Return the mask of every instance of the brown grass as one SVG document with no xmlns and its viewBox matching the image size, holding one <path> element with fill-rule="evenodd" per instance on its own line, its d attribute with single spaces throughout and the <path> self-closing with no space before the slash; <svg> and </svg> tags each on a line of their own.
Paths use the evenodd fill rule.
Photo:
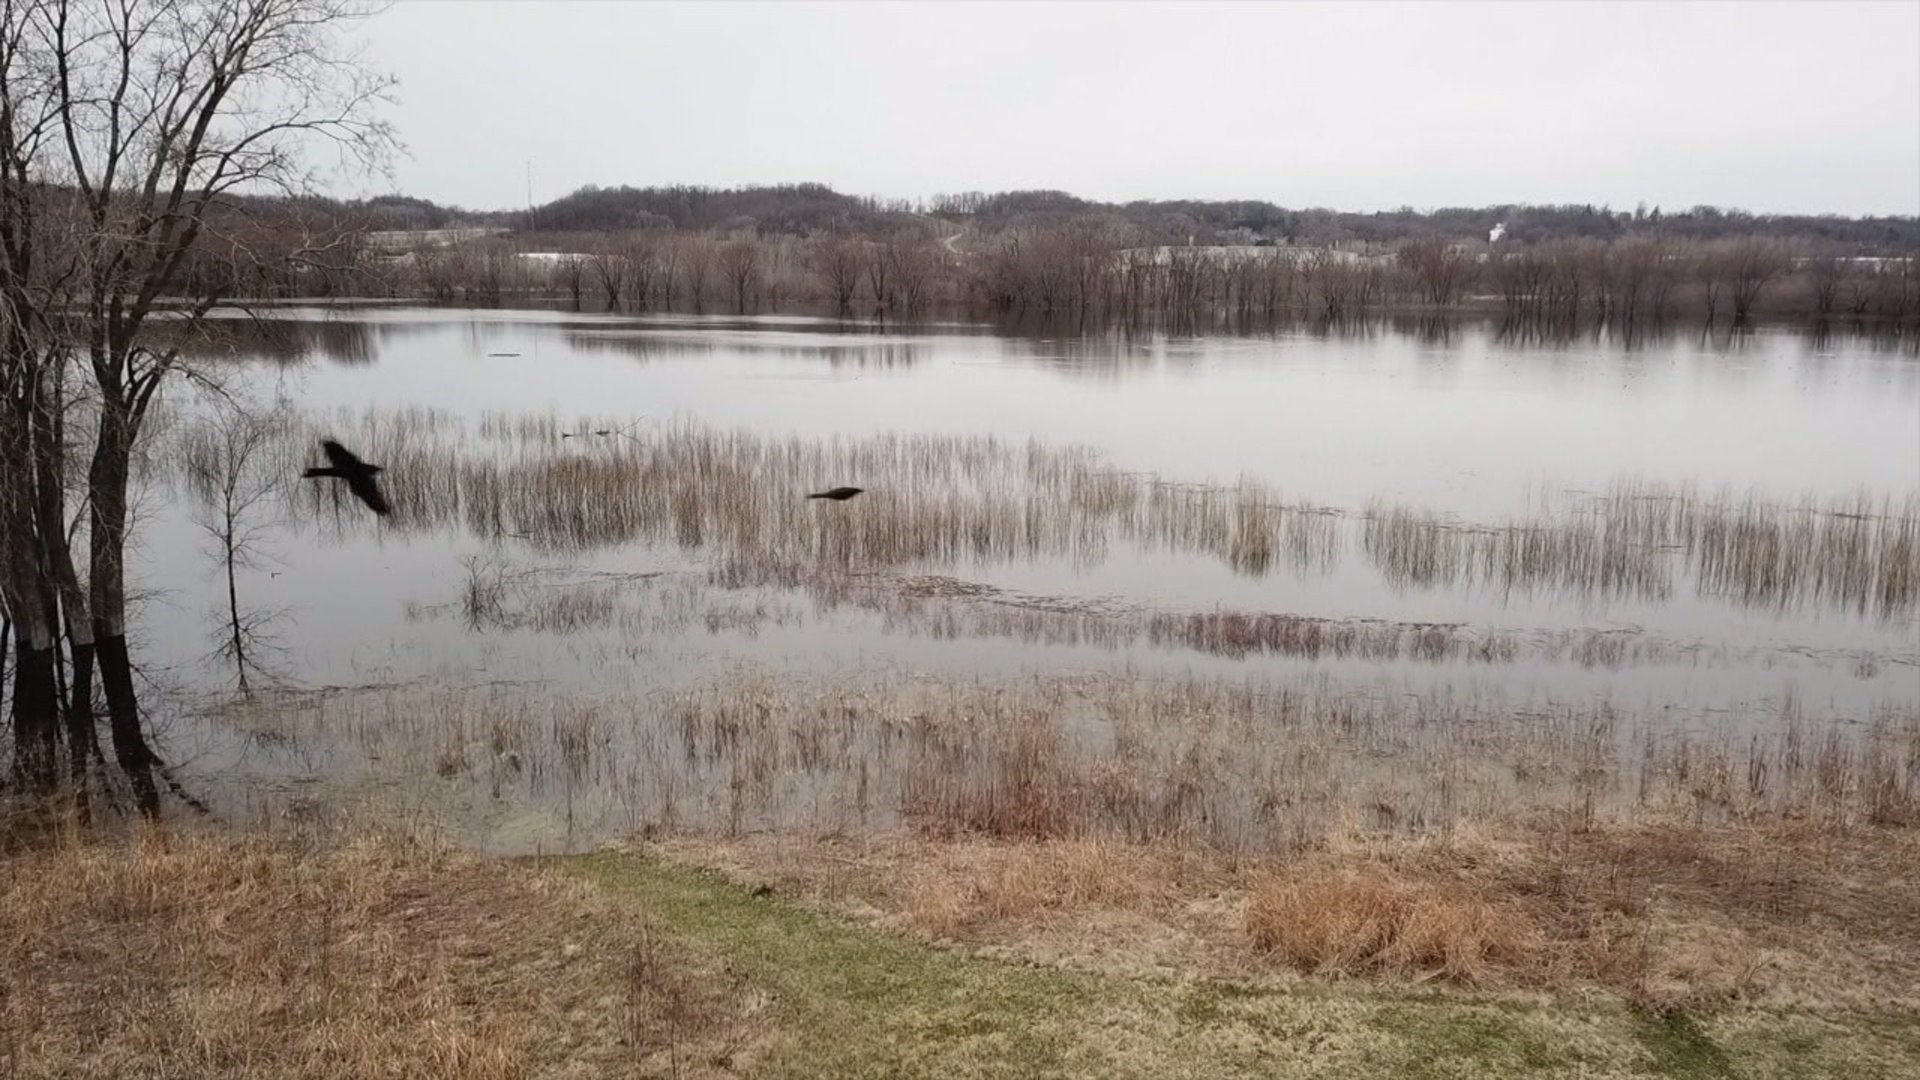
<svg viewBox="0 0 1920 1080">
<path fill-rule="evenodd" d="M 1170 852 L 1146 853 L 1132 845 L 1097 839 L 1044 841 L 983 850 L 979 845 L 957 844 L 935 849 L 933 865 L 913 868 L 902 907 L 905 922 L 939 937 L 957 937 L 973 926 L 1041 919 L 1056 914 L 1098 909 L 1158 912 L 1173 898 L 1171 869 L 1163 864 L 1144 869 L 1142 860 L 1178 858 Z"/>
<path fill-rule="evenodd" d="M 1524 911 L 1499 909 L 1457 887 L 1406 880 L 1384 865 L 1364 863 L 1356 867 L 1312 867 L 1295 874 L 1278 873 L 1255 884 L 1245 903 L 1246 935 L 1257 950 L 1301 970 L 1322 976 L 1377 973 L 1419 978 L 1438 976 L 1462 983 L 1484 982 L 1493 963 L 1522 964 L 1532 954 L 1534 930 Z"/>
<path fill-rule="evenodd" d="M 1111 971 L 1177 973 L 1258 981 L 1310 977 L 1435 980 L 1498 989 L 1579 993 L 1596 988 L 1653 1005 L 1752 1004 L 1913 1010 L 1920 1002 L 1920 837 L 1905 829 L 1846 831 L 1774 827 L 1641 824 L 1578 829 L 1547 827 L 1466 830 L 1426 839 L 1357 838 L 1289 857 L 1242 857 L 1170 843 L 944 838 L 899 834 L 860 840 L 783 836 L 685 837 L 660 842 L 667 853 L 838 911 L 1006 955 Z"/>
<path fill-rule="evenodd" d="M 0 1055 L 0 1072 L 8 1076 L 279 1077 L 350 1078 L 452 1076 L 473 1078 L 622 1073 L 700 1075 L 724 1069 L 757 1036 L 752 1004 L 690 956 L 659 950 L 632 917 L 553 872 L 460 855 L 429 840 L 386 834 L 358 834 L 324 847 L 263 836 L 149 833 L 127 841 L 67 840 L 9 856 L 0 866 Z"/>
</svg>

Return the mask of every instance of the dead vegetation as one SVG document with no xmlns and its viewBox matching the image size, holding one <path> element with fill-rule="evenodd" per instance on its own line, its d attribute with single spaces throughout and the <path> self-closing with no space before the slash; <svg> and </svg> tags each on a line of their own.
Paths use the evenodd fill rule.
<svg viewBox="0 0 1920 1080">
<path fill-rule="evenodd" d="M 1120 470 L 1090 449 L 992 438 L 885 434 L 856 439 L 778 438 L 687 422 L 642 425 L 610 419 L 484 415 L 473 432 L 456 418 L 424 409 L 308 417 L 286 429 L 277 456 L 295 472 L 321 430 L 352 430 L 352 442 L 386 465 L 394 529 L 461 529 L 488 541 L 521 543 L 540 556 L 570 556 L 640 542 L 700 553 L 713 568 L 715 583 L 734 588 L 850 574 L 900 573 L 1045 560 L 1097 565 L 1123 547 L 1208 558 L 1244 576 L 1324 575 L 1357 554 L 1394 587 L 1664 600 L 1681 590 L 1750 608 L 1783 610 L 1813 605 L 1877 620 L 1897 619 L 1920 606 L 1920 496 L 1853 495 L 1821 501 L 1621 480 L 1598 494 L 1559 493 L 1506 520 L 1460 522 L 1423 508 L 1381 503 L 1354 512 L 1321 506 L 1248 479 L 1231 485 L 1186 483 Z M 341 514 L 332 489 L 308 484 L 291 500 L 297 517 L 342 531 L 369 528 L 363 515 Z M 860 477 L 870 489 L 856 513 L 825 512 L 799 498 L 823 477 Z"/>
<path fill-rule="evenodd" d="M 1457 522 L 1432 512 L 1381 504 L 1368 508 L 1362 546 L 1390 581 L 1403 586 L 1481 586 L 1496 590 L 1565 589 L 1601 597 L 1668 597 L 1682 568 L 1701 595 L 1726 599 L 1746 607 L 1781 610 L 1800 604 L 1819 604 L 1885 620 L 1911 611 L 1920 595 L 1920 496 L 1877 498 L 1866 492 L 1824 500 L 1781 501 L 1757 493 L 1703 492 L 1692 486 L 1619 481 L 1597 496 L 1553 498 L 1532 516 L 1495 524 Z"/>
<path fill-rule="evenodd" d="M 125 839 L 63 838 L 9 853 L 0 863 L 0 1073 L 23 1078 L 71 1076 L 376 1078 L 620 1075 L 697 1076 L 731 1072 L 769 1032 L 758 1002 L 695 956 L 660 942 L 630 910 L 606 903 L 576 881 L 537 867 L 477 859 L 418 836 L 358 832 L 324 837 L 151 832 Z"/>
<path fill-rule="evenodd" d="M 280 1077 L 870 1075 L 1246 1076 L 1404 1076 L 1439 1062 L 1448 1076 L 1699 1076 L 1703 1054 L 1741 1075 L 1893 1075 L 1913 1063 L 1914 850 L 1909 836 L 1679 829 L 1571 832 L 1558 839 L 1502 834 L 1326 849 L 1286 860 L 1246 860 L 1184 847 L 1096 841 L 931 840 L 911 835 L 825 840 L 792 835 L 671 840 L 668 860 L 610 851 L 563 863 L 478 860 L 413 835 L 301 829 L 289 835 L 186 833 L 16 846 L 0 869 L 0 1067 L 10 1076 Z M 935 948 L 808 911 L 821 905 L 969 947 Z M 1822 870 L 1788 893 L 1755 851 L 1783 849 L 1783 863 Z M 1302 970 L 1365 975 L 1340 987 L 1301 988 Z M 1274 901 L 1276 888 L 1349 908 Z M 736 884 L 680 860 L 722 864 Z"/>
<path fill-rule="evenodd" d="M 1497 911 L 1492 905 L 1464 891 L 1440 885 L 1409 883 L 1380 865 L 1364 863 L 1354 868 L 1316 868 L 1301 874 L 1278 873 L 1253 885 L 1245 905 L 1245 925 L 1250 944 L 1260 953 L 1321 977 L 1381 973 L 1421 978 L 1438 977 L 1462 983 L 1485 981 L 1491 965 L 1524 961 L 1529 951 L 1530 924 L 1519 913 Z"/>
<path fill-rule="evenodd" d="M 1571 994 L 1600 989 L 1655 1007 L 1713 1007 L 1734 1004 L 1909 1010 L 1919 1007 L 1920 848 L 1910 831 L 1648 823 L 1583 829 L 1562 824 L 1486 827 L 1421 838 L 1345 838 L 1293 856 L 1236 856 L 1160 843 L 1135 844 L 1107 839 L 999 840 L 978 836 L 933 839 L 901 832 L 878 837 L 690 836 L 660 842 L 675 857 L 719 866 L 735 879 L 807 898 L 811 903 L 990 952 L 1109 971 L 1193 973 L 1244 980 L 1357 977 Z"/>
<path fill-rule="evenodd" d="M 1561 702 L 1509 697 L 1501 688 L 1421 687 L 1390 678 L 1352 680 L 1325 674 L 1273 680 L 1097 674 L 1006 680 L 876 673 L 815 677 L 743 667 L 685 688 L 632 697 L 574 694 L 516 686 L 452 689 L 426 684 L 270 697 L 224 705 L 218 721 L 271 743 L 285 763 L 262 759 L 257 767 L 305 769 L 303 751 L 423 798 L 463 806 L 483 840 L 491 825 L 474 809 L 532 807 L 563 822 L 571 845 L 629 830 L 868 832 L 911 826 L 933 835 L 1177 842 L 1244 854 L 1303 851 L 1348 834 L 1419 837 L 1473 825 L 1525 824 L 1557 815 L 1587 826 L 1657 821 L 1853 829 L 1920 822 L 1920 711 L 1892 702 L 1858 713 L 1816 711 L 1797 699 L 1695 708 L 1641 707 L 1603 697 Z"/>
<path fill-rule="evenodd" d="M 1659 1007 L 1736 1003 L 1913 1009 L 1920 887 L 1920 714 L 1893 704 L 1861 717 L 1820 717 L 1795 700 L 1755 712 L 1645 713 L 1604 701 L 1543 707 L 1452 687 L 1422 692 L 1324 677 L 1278 682 L 1102 676 L 1003 681 L 845 674 L 823 681 L 742 669 L 707 684 L 643 700 L 575 699 L 504 687 L 466 693 L 411 686 L 238 706 L 226 719 L 300 744 L 366 747 L 389 776 L 434 774 L 435 798 L 461 806 L 565 805 L 573 845 L 632 830 L 689 859 L 943 940 L 1094 966 L 1253 978 L 1368 978 L 1561 993 L 1598 989 Z"/>
<path fill-rule="evenodd" d="M 1115 651 L 1147 645 L 1237 659 L 1263 656 L 1466 665 L 1567 664 L 1606 671 L 1648 666 L 1823 668 L 1839 677 L 1877 679 L 1889 665 L 1920 666 L 1920 652 L 1855 648 L 1818 648 L 1792 641 L 1738 644 L 1675 639 L 1635 627 L 1528 629 L 1218 609 L 1201 612 L 1159 610 L 1122 600 L 1018 592 L 946 575 L 859 573 L 795 563 L 728 564 L 710 571 L 599 572 L 513 561 L 499 555 L 468 557 L 465 587 L 452 603 L 408 605 L 408 620 L 457 617 L 471 630 L 529 629 L 548 634 L 613 631 L 627 647 L 637 648 L 651 636 L 730 631 L 751 639 L 767 629 L 805 626 L 845 609 L 873 613 L 884 633 L 947 640 L 1002 638 L 1046 646 L 1092 646 Z M 805 595 L 813 607 L 762 591 L 767 585 Z"/>
</svg>

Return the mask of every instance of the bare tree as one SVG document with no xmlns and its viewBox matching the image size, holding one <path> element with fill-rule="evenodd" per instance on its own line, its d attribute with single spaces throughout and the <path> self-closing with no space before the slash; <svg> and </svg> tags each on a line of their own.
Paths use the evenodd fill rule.
<svg viewBox="0 0 1920 1080">
<path fill-rule="evenodd" d="M 861 248 L 868 285 L 873 298 L 876 311 L 885 312 L 893 300 L 892 274 L 895 265 L 884 244 L 866 243 Z"/>
<path fill-rule="evenodd" d="M 1706 322 L 1711 325 L 1715 320 L 1720 301 L 1727 291 L 1728 261 L 1720 249 L 1712 247 L 1697 248 L 1691 259 L 1691 270 L 1702 290 Z"/>
<path fill-rule="evenodd" d="M 689 238 L 684 250 L 685 256 L 684 260 L 689 296 L 695 313 L 700 312 L 704 309 L 704 294 L 709 281 L 714 261 L 715 249 L 712 240 L 706 236 L 694 236 Z"/>
<path fill-rule="evenodd" d="M 1472 254 L 1438 236 L 1429 236 L 1410 241 L 1400 247 L 1396 256 L 1401 265 L 1407 268 L 1418 284 L 1424 300 L 1431 304 L 1448 306 L 1457 302 L 1478 272 L 1478 263 Z"/>
<path fill-rule="evenodd" d="M 853 300 L 861 278 L 863 242 L 849 237 L 835 236 L 822 242 L 816 253 L 816 266 L 840 315 L 852 314 Z"/>
<path fill-rule="evenodd" d="M 21 11 L 0 6 L 0 478 L 0 614 L 5 617 L 14 654 L 11 710 L 16 772 L 27 790 L 50 795 L 58 782 L 59 731 L 64 714 L 72 775 L 83 780 L 92 746 L 93 627 L 68 540 L 68 384 L 76 362 L 68 318 L 85 286 L 76 254 L 81 223 L 71 192 L 43 182 L 38 165 L 59 146 L 61 118 L 51 93 L 57 71 L 33 37 Z M 70 698 L 62 701 L 60 639 L 64 619 L 73 663 Z M 87 813 L 85 786 L 75 784 L 76 810 Z"/>
<path fill-rule="evenodd" d="M 619 311 L 630 268 L 630 263 L 625 253 L 613 239 L 605 239 L 595 244 L 587 257 L 587 261 L 602 291 L 607 308 L 611 311 Z"/>
<path fill-rule="evenodd" d="M 575 253 L 561 252 L 554 255 L 554 273 L 557 281 L 570 296 L 572 307 L 577 311 L 581 308 L 586 275 L 586 265 L 584 260 Z"/>
<path fill-rule="evenodd" d="M 744 237 L 728 242 L 719 250 L 720 271 L 735 295 L 735 312 L 745 314 L 752 291 L 760 280 L 762 270 L 759 247 L 753 239 Z"/>
<path fill-rule="evenodd" d="M 940 268 L 939 257 L 930 242 L 919 236 L 901 236 L 883 247 L 883 256 L 891 266 L 889 275 L 899 307 L 905 314 L 916 314 L 923 310 L 929 299 L 934 279 Z"/>
<path fill-rule="evenodd" d="M 684 243 L 677 237 L 670 236 L 657 244 L 658 257 L 657 270 L 657 293 L 663 306 L 670 308 L 674 304 L 679 275 L 683 261 Z"/>
<path fill-rule="evenodd" d="M 311 186 L 304 162 L 324 146 L 362 164 L 377 163 L 391 144 L 390 131 L 375 115 L 390 82 L 370 74 L 341 34 L 370 9 L 352 0 L 154 0 L 7 0 L 0 13 L 0 88 L 5 90 L 0 145 L 7 187 L 0 195 L 0 233 L 43 238 L 71 218 L 61 251 L 78 280 L 73 303 L 56 306 L 28 288 L 38 269 L 8 298 L 22 324 L 37 325 L 79 353 L 91 378 L 94 446 L 87 472 L 87 603 L 98 673 L 107 701 L 115 757 L 145 814 L 159 814 L 158 758 L 146 739 L 127 650 L 125 569 L 132 453 L 150 409 L 167 379 L 181 369 L 178 341 L 226 295 L 227 285 L 188 274 L 194 255 L 210 244 L 245 245 L 228 231 L 234 194 L 297 193 Z M 290 262 L 323 261 L 340 239 L 321 235 L 284 253 Z M 15 476 L 25 446 L 9 443 L 5 472 Z M 162 338 L 153 324 L 164 307 L 171 332 Z M 51 622 L 36 608 L 36 641 Z"/>
<path fill-rule="evenodd" d="M 1617 317 L 1623 325 L 1631 326 L 1644 316 L 1658 318 L 1664 305 L 1665 287 L 1671 255 L 1661 241 L 1651 238 L 1629 238 L 1617 245 L 1608 264 L 1610 296 L 1613 300 Z"/>
<path fill-rule="evenodd" d="M 1744 322 L 1749 318 L 1760 295 L 1768 285 L 1791 269 L 1792 261 L 1787 249 L 1777 242 L 1752 236 L 1735 242 L 1725 254 L 1736 322 Z"/>
<path fill-rule="evenodd" d="M 272 647 L 266 631 L 278 614 L 241 605 L 237 573 L 272 557 L 265 544 L 278 523 L 271 513 L 292 472 L 274 454 L 283 443 L 289 425 L 283 409 L 257 414 L 223 402 L 212 417 L 189 430 L 183 448 L 187 485 L 195 501 L 193 517 L 213 543 L 212 553 L 224 576 L 226 604 L 221 612 L 215 653 L 234 664 L 237 687 L 243 695 L 251 694 L 250 673 L 261 672 L 261 653 Z"/>
<path fill-rule="evenodd" d="M 624 238 L 620 245 L 620 255 L 627 267 L 628 294 L 635 310 L 645 310 L 650 304 L 656 280 L 660 275 L 659 245 L 654 236 L 644 231 L 634 231 Z"/>
<path fill-rule="evenodd" d="M 1810 257 L 1805 261 L 1817 316 L 1822 319 L 1830 317 L 1838 307 L 1843 288 L 1854 275 L 1852 262 L 1836 252 L 1826 251 Z"/>
<path fill-rule="evenodd" d="M 1864 267 L 1846 273 L 1844 304 L 1847 313 L 1857 318 L 1866 315 L 1870 310 L 1880 275 L 1872 269 Z"/>
</svg>

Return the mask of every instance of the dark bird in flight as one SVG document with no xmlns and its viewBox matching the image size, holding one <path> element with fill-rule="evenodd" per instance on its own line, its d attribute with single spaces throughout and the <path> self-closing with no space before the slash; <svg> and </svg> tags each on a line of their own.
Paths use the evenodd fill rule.
<svg viewBox="0 0 1920 1080">
<path fill-rule="evenodd" d="M 845 501 L 862 493 L 864 489 L 858 487 L 842 486 L 819 492 L 808 494 L 807 499 L 827 499 L 837 501 Z"/>
<path fill-rule="evenodd" d="M 304 478 L 335 477 L 345 480 L 350 491 L 378 515 L 390 514 L 390 506 L 376 483 L 375 475 L 383 471 L 382 467 L 364 462 L 337 442 L 325 439 L 321 444 L 331 464 L 326 468 L 307 468 L 303 474 Z"/>
</svg>

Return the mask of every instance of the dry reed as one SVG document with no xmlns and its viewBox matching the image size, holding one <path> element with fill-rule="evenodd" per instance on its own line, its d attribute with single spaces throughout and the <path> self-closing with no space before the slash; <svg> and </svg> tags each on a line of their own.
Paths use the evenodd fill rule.
<svg viewBox="0 0 1920 1080">
<path fill-rule="evenodd" d="M 1727 710 L 1634 709 L 1603 699 L 1564 704 L 1509 699 L 1498 690 L 1417 689 L 1392 680 L 1349 681 L 1324 675 L 1276 681 L 1101 675 L 1004 680 L 844 674 L 818 678 L 739 668 L 715 680 L 648 698 L 567 695 L 508 686 L 453 691 L 426 685 L 264 699 L 225 707 L 222 722 L 271 733 L 281 745 L 330 747 L 379 759 L 361 766 L 380 776 L 441 778 L 446 796 L 564 808 L 577 843 L 620 829 L 816 830 L 861 832 L 910 824 L 934 833 L 1057 839 L 1175 840 L 1235 851 L 1293 851 L 1351 831 L 1408 835 L 1442 832 L 1474 822 L 1522 822 L 1569 814 L 1577 821 L 1793 821 L 1837 828 L 1866 828 L 1920 820 L 1920 710 L 1891 703 L 1862 716 L 1812 714 L 1797 701 Z"/>
<path fill-rule="evenodd" d="M 1491 964 L 1523 965 L 1533 950 L 1531 921 L 1522 910 L 1502 910 L 1458 888 L 1403 880 L 1384 866 L 1364 864 L 1336 869 L 1318 868 L 1292 876 L 1273 876 L 1253 886 L 1245 907 L 1246 932 L 1256 950 L 1317 975 L 1388 974 L 1417 978 L 1435 975 L 1461 983 L 1484 981 Z"/>
<path fill-rule="evenodd" d="M 637 425 L 623 420 L 491 413 L 479 418 L 476 434 L 446 413 L 418 409 L 337 414 L 290 426 L 279 452 L 294 473 L 322 431 L 336 431 L 386 468 L 395 529 L 461 528 L 485 539 L 522 542 L 538 553 L 569 555 L 635 542 L 705 553 L 727 583 L 767 582 L 792 573 L 903 571 L 1052 559 L 1087 565 L 1108 559 L 1117 544 L 1207 557 L 1244 575 L 1328 573 L 1353 545 L 1395 586 L 1665 599 L 1684 583 L 1702 595 L 1774 610 L 1815 603 L 1878 619 L 1894 619 L 1920 606 L 1920 495 L 1880 498 L 1864 492 L 1820 502 L 1624 481 L 1593 497 L 1547 499 L 1537 512 L 1502 522 L 1457 522 L 1430 511 L 1378 503 L 1355 515 L 1287 496 L 1251 479 L 1231 485 L 1185 484 L 1117 469 L 1091 450 L 977 437 L 885 434 L 856 439 L 779 438 L 687 422 Z M 369 527 L 328 485 L 304 485 L 294 499 L 296 513 L 343 530 Z M 800 496 L 836 479 L 857 479 L 870 490 L 857 507 L 823 507 Z"/>
</svg>

